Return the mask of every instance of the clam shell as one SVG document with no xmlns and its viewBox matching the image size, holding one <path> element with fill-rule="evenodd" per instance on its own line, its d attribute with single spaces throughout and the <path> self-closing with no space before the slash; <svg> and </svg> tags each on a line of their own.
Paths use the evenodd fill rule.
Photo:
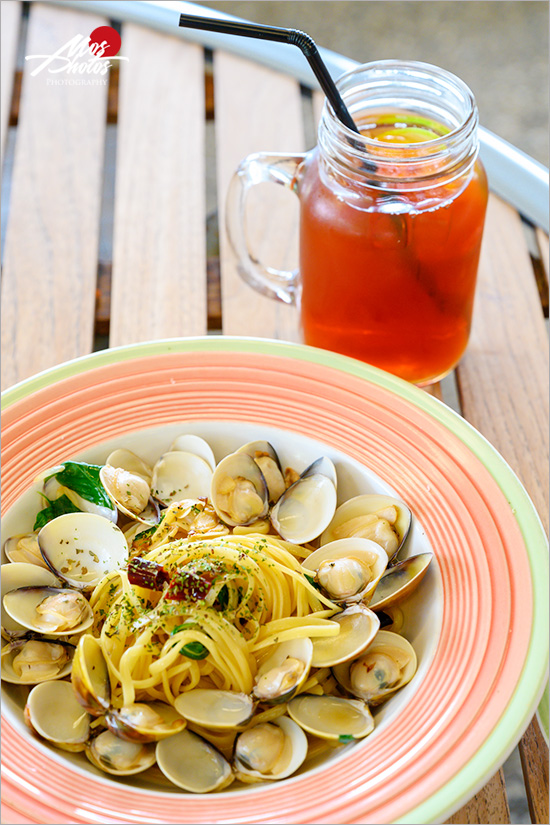
<svg viewBox="0 0 550 825">
<path fill-rule="evenodd" d="M 308 747 L 307 739 L 301 727 L 291 719 L 284 715 L 266 724 L 275 726 L 283 732 L 284 737 L 282 750 L 271 767 L 263 772 L 253 768 L 247 760 L 245 741 L 255 734 L 252 747 L 255 751 L 262 746 L 262 731 L 266 726 L 262 724 L 250 728 L 238 737 L 235 744 L 235 755 L 234 766 L 238 778 L 245 782 L 268 780 L 279 780 L 294 774 L 306 759 Z"/>
<path fill-rule="evenodd" d="M 305 637 L 291 640 L 278 644 L 261 663 L 255 678 L 254 696 L 261 701 L 274 704 L 286 701 L 292 697 L 307 680 L 311 664 L 313 651 L 313 645 L 310 638 Z M 294 659 L 300 662 L 303 667 L 302 671 L 289 675 L 279 686 L 277 677 L 281 667 L 288 659 Z M 272 681 L 271 686 L 269 682 L 270 676 Z"/>
<path fill-rule="evenodd" d="M 156 758 L 154 746 L 150 744 L 131 742 L 121 739 L 108 730 L 102 732 L 86 746 L 86 755 L 91 762 L 101 770 L 112 775 L 123 776 L 139 773 L 154 765 Z"/>
<path fill-rule="evenodd" d="M 77 700 L 92 715 L 102 715 L 109 709 L 111 695 L 111 688 L 108 668 L 99 641 L 93 636 L 86 634 L 79 640 L 73 661 L 71 680 Z"/>
<path fill-rule="evenodd" d="M 192 722 L 215 730 L 234 729 L 246 723 L 252 716 L 254 709 L 254 703 L 250 696 L 237 692 L 211 689 L 196 688 L 178 695 L 173 706 L 181 716 Z"/>
<path fill-rule="evenodd" d="M 278 455 L 272 445 L 266 441 L 257 440 L 246 444 L 240 447 L 236 452 L 239 453 L 246 453 L 256 462 L 262 473 L 267 486 L 270 504 L 276 503 L 286 489 L 285 482 Z"/>
<path fill-rule="evenodd" d="M 244 452 L 231 453 L 219 462 L 211 480 L 210 499 L 215 510 L 221 520 L 229 526 L 246 525 L 263 518 L 267 515 L 269 505 L 267 488 L 262 472 L 252 457 Z M 253 486 L 253 490 L 240 493 L 238 487 L 233 491 L 227 492 L 226 488 L 232 480 L 236 483 L 240 480 L 247 482 Z"/>
<path fill-rule="evenodd" d="M 55 637 L 62 636 L 67 636 L 79 633 L 90 627 L 93 622 L 93 612 L 90 606 L 83 596 L 73 589 L 45 586 L 30 586 L 16 589 L 11 591 L 4 596 L 3 602 L 6 612 L 17 622 L 28 629 Z M 37 608 L 47 599 L 57 597 L 62 600 L 65 596 L 72 597 L 78 597 L 82 604 L 83 613 L 78 619 L 76 623 L 61 629 L 57 629 L 55 624 L 49 626 L 45 621 L 43 616 L 37 612 Z"/>
<path fill-rule="evenodd" d="M 44 559 L 52 571 L 71 586 L 80 589 L 93 589 L 107 572 L 122 568 L 127 564 L 129 555 L 127 542 L 121 530 L 114 524 L 100 516 L 87 513 L 70 513 L 56 518 L 46 524 L 38 533 L 38 540 Z"/>
<path fill-rule="evenodd" d="M 331 617 L 331 621 L 340 625 L 340 633 L 335 636 L 314 638 L 313 643 L 313 650 L 311 663 L 313 667 L 329 667 L 357 656 L 371 643 L 379 629 L 380 622 L 375 613 L 363 605 L 354 605 L 349 607 L 341 613 Z"/>
<path fill-rule="evenodd" d="M 122 739 L 135 742 L 154 742 L 177 733 L 186 727 L 186 722 L 173 707 L 162 702 L 149 702 L 147 703 L 137 703 L 117 709 L 111 708 L 106 716 L 105 721 L 109 730 Z"/>
<path fill-rule="evenodd" d="M 303 694 L 292 699 L 288 706 L 288 712 L 291 718 L 307 732 L 324 739 L 344 741 L 363 738 L 369 734 L 374 728 L 374 721 L 368 707 L 362 702 L 331 696 L 318 696 Z"/>
<path fill-rule="evenodd" d="M 26 704 L 25 715 L 27 721 L 35 732 L 47 740 L 59 746 L 65 746 L 69 750 L 82 750 L 89 735 L 90 716 L 84 711 L 75 697 L 71 683 L 64 681 L 49 681 L 38 685 L 31 690 Z"/>
<path fill-rule="evenodd" d="M 185 499 L 195 499 L 209 496 L 212 473 L 211 467 L 203 458 L 189 452 L 175 450 L 164 454 L 154 465 L 151 486 L 153 497 L 165 505 Z"/>
<path fill-rule="evenodd" d="M 106 464 L 116 468 L 121 468 L 133 473 L 142 476 L 150 484 L 152 473 L 152 467 L 144 461 L 137 455 L 131 451 L 124 448 L 118 448 L 110 453 L 105 462 Z"/>
<path fill-rule="evenodd" d="M 359 656 L 333 667 L 333 673 L 339 684 L 352 694 L 374 706 L 379 704 L 408 683 L 415 674 L 417 667 L 417 658 L 413 647 L 406 639 L 395 632 L 380 630 L 371 643 Z M 389 687 L 382 687 L 375 690 L 364 691 L 356 688 L 352 683 L 350 668 L 359 663 L 365 656 L 380 653 L 395 657 L 403 663 L 400 678 Z"/>
<path fill-rule="evenodd" d="M 9 638 L 27 635 L 28 628 L 12 618 L 4 607 L 3 598 L 8 592 L 24 586 L 59 586 L 60 580 L 54 573 L 35 564 L 22 562 L 14 562 L 1 565 L 1 594 L 2 602 L 1 615 L 2 633 Z"/>
<path fill-rule="evenodd" d="M 48 569 L 42 557 L 37 538 L 38 534 L 36 531 L 31 533 L 18 535 L 8 538 L 4 544 L 4 552 L 8 560 L 15 563 L 22 562 L 32 564 Z"/>
<path fill-rule="evenodd" d="M 326 474 L 313 472 L 301 477 L 288 488 L 275 505 L 271 512 L 271 521 L 273 526 L 284 540 L 297 544 L 304 544 L 318 537 L 326 528 L 334 515 L 337 500 L 336 489 L 332 480 Z"/>
<path fill-rule="evenodd" d="M 321 546 L 337 539 L 356 535 L 375 540 L 377 540 L 370 530 L 364 533 L 358 525 L 357 529 L 361 531 L 355 534 L 352 529 L 346 530 L 345 523 L 353 519 L 374 514 L 389 507 L 394 507 L 397 511 L 397 519 L 393 525 L 397 536 L 397 545 L 388 552 L 389 561 L 396 557 L 402 549 L 410 531 L 411 521 L 411 512 L 404 502 L 394 497 L 378 494 L 368 494 L 354 497 L 348 500 L 338 507 L 331 522 L 321 536 Z"/>
<path fill-rule="evenodd" d="M 150 489 L 148 480 L 140 474 L 132 473 L 122 479 L 117 474 L 122 472 L 131 473 L 123 468 L 114 467 L 107 464 L 101 468 L 99 475 L 102 484 L 117 510 L 129 518 L 150 526 L 157 524 L 160 517 L 159 508 L 150 496 Z M 122 500 L 120 489 L 122 483 L 129 493 L 133 486 L 134 490 L 141 487 L 144 505 L 137 513 L 138 507 L 131 509 L 127 506 L 129 502 L 127 496 L 126 503 Z"/>
<path fill-rule="evenodd" d="M 181 451 L 194 454 L 205 460 L 210 467 L 213 472 L 216 466 L 216 462 L 213 451 L 208 443 L 202 437 L 192 434 L 182 434 L 176 438 L 170 447 L 170 451 Z"/>
<path fill-rule="evenodd" d="M 349 586 L 351 577 L 340 576 L 340 581 L 334 582 L 341 587 L 339 592 L 331 591 L 329 587 L 324 588 L 332 601 L 337 604 L 361 601 L 368 602 L 385 570 L 388 563 L 388 558 L 385 552 L 376 542 L 366 539 L 356 537 L 337 540 L 323 545 L 303 560 L 302 567 L 317 574 L 321 566 L 326 569 L 326 564 L 344 562 L 348 559 L 362 566 L 366 578 L 355 592 L 346 592 L 344 586 Z"/>
<path fill-rule="evenodd" d="M 234 778 L 230 765 L 216 749 L 198 735 L 188 730 L 185 730 L 159 742 L 156 747 L 156 757 L 159 768 L 171 782 L 187 791 L 194 793 L 205 793 L 223 788 L 230 784 Z"/>
<path fill-rule="evenodd" d="M 47 639 L 22 639 L 11 642 L 2 649 L 1 670 L 1 677 L 3 681 L 14 684 L 35 685 L 47 681 L 61 679 L 70 673 L 75 650 L 75 646 L 57 640 Z M 61 648 L 68 655 L 68 660 L 54 673 L 50 673 L 34 671 L 24 672 L 18 675 L 13 666 L 13 661 L 29 641 L 32 641 L 34 646 L 39 645 L 45 645 L 44 656 L 46 662 L 48 658 L 48 651 L 50 647 Z"/>
<path fill-rule="evenodd" d="M 337 473 L 333 461 L 326 456 L 321 456 L 309 465 L 301 474 L 300 478 L 306 478 L 312 475 L 322 474 L 331 480 L 336 490 L 337 488 Z"/>
<path fill-rule="evenodd" d="M 433 553 L 422 553 L 405 559 L 389 568 L 380 579 L 374 592 L 369 606 L 374 610 L 382 610 L 405 598 L 413 592 L 425 575 L 433 557 Z"/>
</svg>

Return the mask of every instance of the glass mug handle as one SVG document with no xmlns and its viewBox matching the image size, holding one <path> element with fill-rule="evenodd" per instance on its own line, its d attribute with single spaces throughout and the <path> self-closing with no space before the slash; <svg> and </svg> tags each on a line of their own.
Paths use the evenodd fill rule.
<svg viewBox="0 0 550 825">
<path fill-rule="evenodd" d="M 286 187 L 296 193 L 296 174 L 299 166 L 303 161 L 306 155 L 284 154 L 274 155 L 266 153 L 256 153 L 248 156 L 241 162 L 230 183 L 226 203 L 226 226 L 230 244 L 237 259 L 238 271 L 243 280 L 262 294 L 289 304 L 295 304 L 299 270 L 286 271 L 275 269 L 264 265 L 254 257 L 249 248 L 246 237 L 245 226 L 246 201 L 249 190 L 255 185 L 264 182 L 273 182 Z"/>
</svg>

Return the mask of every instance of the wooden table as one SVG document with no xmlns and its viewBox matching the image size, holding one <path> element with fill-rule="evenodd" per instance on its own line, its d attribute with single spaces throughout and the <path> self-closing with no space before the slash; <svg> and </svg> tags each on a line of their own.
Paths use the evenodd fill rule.
<svg viewBox="0 0 550 825">
<path fill-rule="evenodd" d="M 23 17 L 20 1 L 2 2 L 2 82 L 1 135 L 7 203 L 2 288 L 2 384 L 5 388 L 41 370 L 98 348 L 161 338 L 219 333 L 298 340 L 296 310 L 258 295 L 240 280 L 228 248 L 224 227 L 224 194 L 237 163 L 251 151 L 299 151 L 314 142 L 313 124 L 320 111 L 321 96 L 302 94 L 295 79 L 222 51 L 206 56 L 202 46 L 130 23 L 122 23 L 123 54 L 130 59 L 111 72 L 106 85 L 58 85 L 52 93 L 43 76 L 30 77 L 31 65 L 16 69 L 17 54 L 51 54 L 78 32 L 86 34 L 109 21 L 96 15 L 37 3 Z M 544 319 L 547 309 L 548 237 L 524 221 L 513 207 L 491 194 L 481 260 L 473 330 L 468 351 L 453 375 L 430 391 L 455 407 L 496 446 L 523 482 L 543 520 L 547 523 L 548 469 L 548 342 Z M 535 717 L 519 744 L 532 822 L 548 823 L 548 750 Z M 257 204 L 255 247 L 264 261 L 285 266 L 295 253 L 293 204 L 286 204 L 278 223 L 267 221 L 271 203 Z M 502 770 L 448 822 L 455 823 L 507 823 L 510 817 Z M 216 166 L 219 249 L 214 207 L 207 220 L 205 197 L 206 162 Z"/>
</svg>

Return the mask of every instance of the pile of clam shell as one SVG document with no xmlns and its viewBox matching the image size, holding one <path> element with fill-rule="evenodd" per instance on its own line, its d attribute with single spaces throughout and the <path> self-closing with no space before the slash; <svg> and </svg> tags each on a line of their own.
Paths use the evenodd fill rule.
<svg viewBox="0 0 550 825">
<path fill-rule="evenodd" d="M 411 680 L 417 667 L 415 651 L 402 634 L 403 613 L 398 605 L 418 586 L 432 558 L 431 552 L 400 559 L 411 525 L 411 512 L 401 500 L 378 494 L 359 495 L 337 506 L 337 473 L 331 459 L 322 456 L 299 474 L 289 467 L 284 472 L 273 446 L 264 440 L 246 444 L 217 463 L 209 445 L 199 436 L 182 434 L 152 467 L 126 448 L 113 451 L 99 469 L 99 481 L 107 498 L 99 504 L 58 481 L 59 467 L 42 474 L 44 494 L 50 503 L 65 497 L 73 511 L 53 517 L 32 533 L 10 537 L 3 546 L 7 563 L 2 565 L 2 680 L 31 688 L 25 706 L 25 720 L 34 733 L 61 749 L 83 752 L 98 769 L 122 777 L 156 766 L 174 785 L 196 794 L 225 788 L 236 778 L 245 783 L 282 779 L 296 772 L 320 742 L 336 745 L 363 738 L 375 728 L 371 711 Z M 180 502 L 192 505 L 185 535 L 207 537 L 232 532 L 270 533 L 303 548 L 302 572 L 340 609 L 330 619 L 339 625 L 338 636 L 295 639 L 272 646 L 260 660 L 252 694 L 194 687 L 175 698 L 174 706 L 158 701 L 115 707 L 112 700 L 109 670 L 94 632 L 94 616 L 89 601 L 94 588 L 108 572 L 127 567 L 140 534 L 159 524 L 165 512 Z M 314 692 L 307 692 L 307 681 L 319 668 L 327 671 Z"/>
</svg>

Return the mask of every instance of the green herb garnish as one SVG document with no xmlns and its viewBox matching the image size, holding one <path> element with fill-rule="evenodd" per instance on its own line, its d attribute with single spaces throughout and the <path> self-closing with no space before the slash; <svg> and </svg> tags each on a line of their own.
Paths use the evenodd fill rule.
<svg viewBox="0 0 550 825">
<path fill-rule="evenodd" d="M 354 737 L 350 735 L 346 734 L 342 734 L 338 736 L 338 741 L 343 744 L 346 744 L 354 741 Z"/>
<path fill-rule="evenodd" d="M 53 477 L 62 485 L 75 492 L 84 499 L 97 505 L 107 507 L 112 510 L 113 505 L 99 478 L 100 466 L 79 462 L 65 461 L 62 469 L 45 479 L 46 481 Z"/>
<path fill-rule="evenodd" d="M 69 513 L 82 512 L 70 500 L 65 494 L 60 497 L 51 501 L 45 496 L 43 496 L 49 504 L 37 514 L 33 529 L 35 531 L 39 530 L 50 521 L 61 515 Z"/>
<path fill-rule="evenodd" d="M 209 655 L 209 651 L 202 643 L 194 641 L 183 646 L 180 650 L 180 654 L 194 660 L 201 660 L 205 658 Z"/>
</svg>

